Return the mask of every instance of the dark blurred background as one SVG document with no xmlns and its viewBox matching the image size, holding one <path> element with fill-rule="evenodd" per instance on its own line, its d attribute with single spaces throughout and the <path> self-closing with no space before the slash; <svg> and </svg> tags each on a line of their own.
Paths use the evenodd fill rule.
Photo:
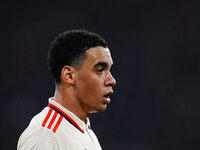
<svg viewBox="0 0 200 150">
<path fill-rule="evenodd" d="M 92 127 L 97 135 L 104 150 L 195 150 L 200 149 L 200 45 L 200 16 L 199 1 L 187 1 L 179 0 L 175 1 L 163 0 L 130 0 L 126 1 L 112 0 L 105 0 L 97 1 L 93 0 L 77 1 L 59 0 L 55 1 L 13 0 L 8 0 L 1 3 L 0 8 L 1 25 L 0 48 L 1 90 L 0 111 L 2 117 L 0 127 L 1 139 L 0 150 L 4 149 L 11 150 L 16 149 L 17 141 L 21 133 L 27 126 L 32 117 L 46 106 L 49 98 L 54 95 L 54 84 L 52 78 L 49 74 L 47 68 L 47 53 L 49 44 L 57 34 L 66 30 L 75 29 L 86 29 L 101 34 L 109 43 L 109 47 L 112 52 L 112 56 L 114 61 L 113 74 L 117 81 L 115 89 L 115 93 L 112 97 L 112 101 L 105 113 L 93 114 L 91 116 Z"/>
</svg>

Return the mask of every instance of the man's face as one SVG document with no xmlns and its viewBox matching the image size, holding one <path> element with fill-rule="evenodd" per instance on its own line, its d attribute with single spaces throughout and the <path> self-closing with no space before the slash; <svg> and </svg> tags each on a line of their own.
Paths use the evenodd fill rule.
<svg viewBox="0 0 200 150">
<path fill-rule="evenodd" d="M 116 84 L 115 80 L 111 74 L 110 69 L 113 63 L 109 49 L 98 46 L 87 50 L 87 57 L 82 63 L 81 69 L 77 71 L 76 78 L 77 79 L 76 86 L 76 95 L 81 106 L 86 113 L 89 113 L 103 111 L 106 109 L 106 105 L 111 102 L 109 97 L 113 92 L 112 86 Z"/>
</svg>

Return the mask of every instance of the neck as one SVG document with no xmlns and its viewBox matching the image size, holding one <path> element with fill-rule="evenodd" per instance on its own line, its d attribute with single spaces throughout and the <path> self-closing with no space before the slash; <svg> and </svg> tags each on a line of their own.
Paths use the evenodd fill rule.
<svg viewBox="0 0 200 150">
<path fill-rule="evenodd" d="M 56 86 L 56 88 L 54 96 L 54 100 L 73 113 L 80 119 L 85 122 L 86 122 L 86 120 L 89 115 L 90 114 L 86 112 L 81 106 L 78 100 L 74 94 L 73 95 L 74 91 L 73 93 L 73 88 L 69 87 L 65 87 L 62 85 L 58 85 L 60 86 Z"/>
</svg>

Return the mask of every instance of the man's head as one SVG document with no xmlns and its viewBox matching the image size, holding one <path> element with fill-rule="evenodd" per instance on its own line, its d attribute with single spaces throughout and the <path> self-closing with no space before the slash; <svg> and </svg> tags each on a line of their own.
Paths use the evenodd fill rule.
<svg viewBox="0 0 200 150">
<path fill-rule="evenodd" d="M 62 33 L 51 43 L 48 55 L 48 64 L 50 73 L 52 74 L 57 84 L 61 82 L 60 74 L 61 75 L 62 68 L 66 65 L 72 66 L 76 68 L 76 69 L 80 69 L 81 67 L 81 62 L 87 57 L 86 55 L 86 51 L 91 48 L 94 47 L 101 46 L 105 48 L 107 47 L 107 43 L 102 37 L 97 34 L 83 30 L 70 30 L 72 31 L 67 31 Z"/>
<path fill-rule="evenodd" d="M 106 109 L 107 103 L 110 103 L 110 99 L 109 97 L 113 92 L 112 87 L 117 83 L 111 74 L 110 70 L 112 66 L 113 62 L 110 51 L 107 47 L 107 43 L 99 35 L 83 30 L 74 30 L 72 31 L 68 31 L 61 34 L 57 37 L 55 41 L 51 44 L 49 54 L 49 69 L 54 77 L 57 84 L 58 85 L 56 91 L 62 93 L 60 98 L 58 99 L 62 99 L 63 103 L 67 102 L 66 103 L 65 107 L 72 111 L 78 116 L 81 114 L 88 114 L 94 112 L 104 111 Z M 79 114 L 76 114 L 78 110 Z M 66 97 L 66 101 L 64 100 Z"/>
</svg>

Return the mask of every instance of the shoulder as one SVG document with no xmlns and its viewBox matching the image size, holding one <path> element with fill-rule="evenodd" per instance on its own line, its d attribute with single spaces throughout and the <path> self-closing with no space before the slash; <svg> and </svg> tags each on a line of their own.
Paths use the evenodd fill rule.
<svg viewBox="0 0 200 150">
<path fill-rule="evenodd" d="M 35 116 L 34 116 L 29 125 L 25 130 L 20 137 L 18 141 L 18 150 L 30 150 L 28 149 L 35 150 L 47 149 L 50 150 L 55 150 L 59 149 L 59 138 L 56 133 L 56 132 L 59 127 L 60 122 L 61 124 L 62 119 L 59 119 L 60 117 L 55 111 L 47 107 L 40 112 L 40 113 Z"/>
<path fill-rule="evenodd" d="M 38 130 L 39 131 L 36 131 L 30 134 L 24 134 L 24 133 L 20 136 L 17 147 L 17 150 L 40 150 L 44 149 L 53 150 L 59 150 L 59 146 L 57 141 L 55 137 L 48 132 L 46 131 L 42 131 L 42 132 Z"/>
<path fill-rule="evenodd" d="M 56 133 L 56 132 L 60 126 L 61 123 L 63 119 L 63 116 L 62 116 L 52 109 L 48 107 L 45 107 L 41 112 L 34 116 L 30 122 L 29 126 L 28 126 L 24 132 L 33 132 L 42 131 L 46 131 L 50 133 Z"/>
</svg>

